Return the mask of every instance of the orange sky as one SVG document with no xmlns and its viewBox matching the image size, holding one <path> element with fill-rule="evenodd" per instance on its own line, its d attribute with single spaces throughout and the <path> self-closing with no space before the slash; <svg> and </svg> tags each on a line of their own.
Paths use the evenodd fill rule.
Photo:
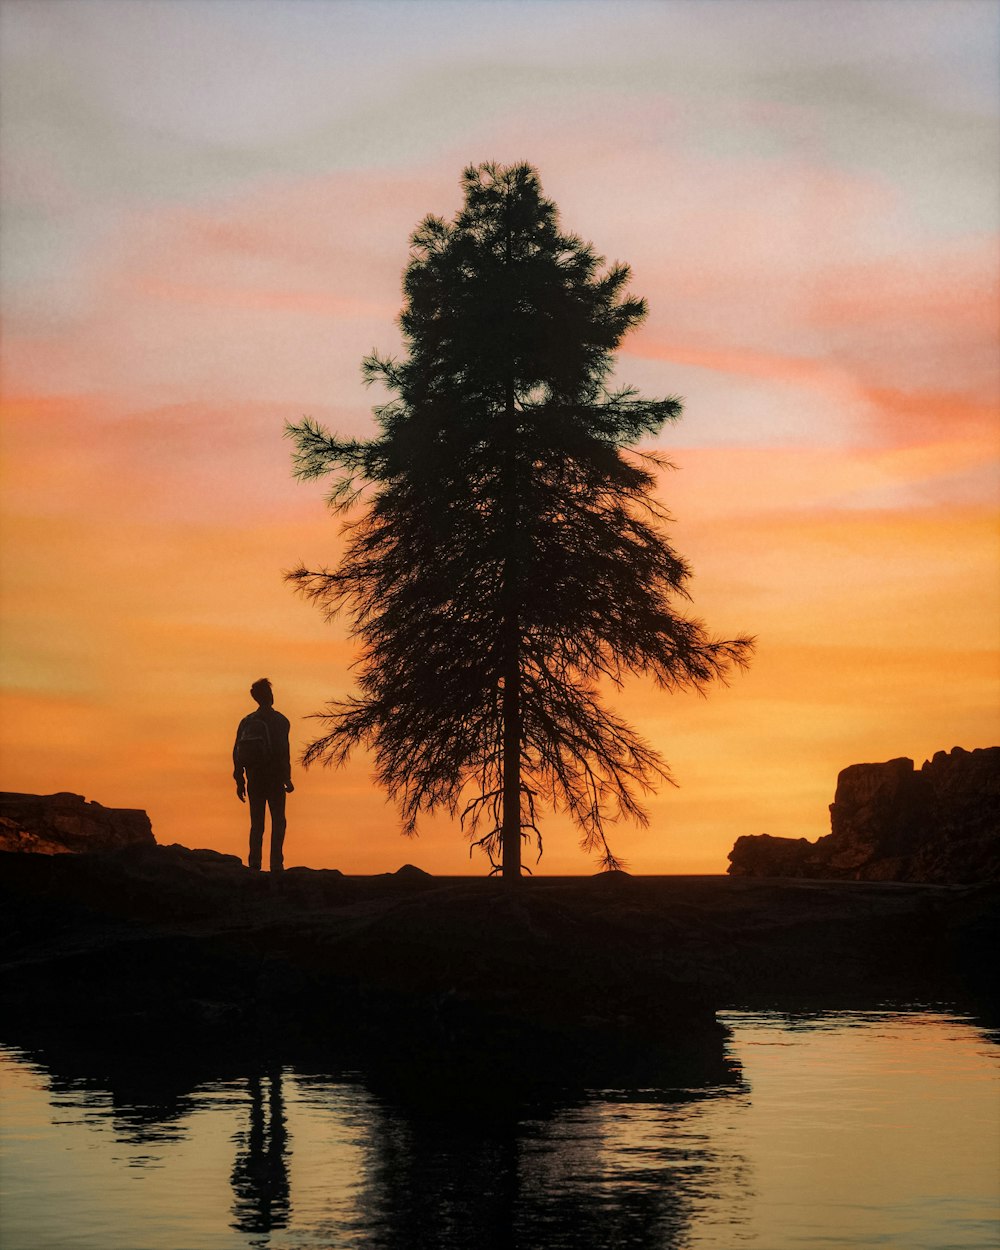
<svg viewBox="0 0 1000 1250">
<path fill-rule="evenodd" d="M 723 871 L 732 841 L 743 832 L 815 837 L 826 832 L 837 771 L 846 764 L 1000 741 L 998 449 L 996 90 L 991 61 L 997 25 L 989 6 L 927 4 L 902 43 L 876 3 L 845 32 L 838 4 L 802 4 L 787 27 L 782 60 L 765 37 L 775 5 L 753 6 L 765 29 L 719 21 L 725 5 L 619 6 L 589 5 L 507 6 L 535 27 L 530 51 L 479 5 L 457 5 L 469 21 L 437 40 L 403 30 L 376 48 L 362 20 L 336 35 L 350 5 L 283 6 L 294 20 L 274 33 L 274 6 L 6 5 L 0 154 L 4 165 L 2 786 L 27 791 L 72 790 L 108 805 L 146 807 L 159 840 L 245 853 L 245 813 L 232 794 L 228 753 L 251 679 L 270 676 L 299 748 L 309 739 L 307 715 L 350 688 L 351 642 L 282 584 L 282 569 L 334 561 L 339 545 L 318 485 L 292 482 L 282 423 L 307 413 L 348 434 L 371 430 L 358 363 L 371 348 L 394 349 L 407 235 L 425 213 L 455 211 L 466 161 L 532 159 L 569 228 L 631 265 L 651 317 L 626 344 L 618 373 L 648 394 L 681 393 L 686 415 L 662 443 L 679 468 L 662 480 L 676 547 L 694 564 L 694 607 L 719 634 L 756 633 L 759 650 L 751 671 L 703 700 L 630 685 L 618 704 L 664 752 L 680 785 L 652 797 L 649 829 L 619 828 L 611 842 L 635 872 Z M 297 771 L 285 862 L 377 873 L 409 860 L 438 873 L 480 871 L 452 821 L 435 818 L 408 844 L 360 755 L 344 772 Z M 268 114 L 231 73 L 199 114 L 188 98 L 211 74 L 204 45 L 245 57 L 266 44 Z M 354 39 L 361 55 L 396 58 L 398 98 L 380 113 L 364 75 L 333 72 Z M 545 819 L 545 872 L 591 872 L 563 818 Z M 469 64 L 483 66 L 475 109 L 462 105 Z M 891 67 L 871 59 L 872 44 L 896 51 Z M 122 56 L 107 50 L 114 22 Z"/>
</svg>

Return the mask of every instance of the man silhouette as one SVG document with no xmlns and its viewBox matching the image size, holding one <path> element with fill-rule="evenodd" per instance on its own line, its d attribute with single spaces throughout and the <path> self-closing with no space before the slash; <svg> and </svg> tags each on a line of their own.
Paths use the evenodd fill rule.
<svg viewBox="0 0 1000 1250">
<path fill-rule="evenodd" d="M 234 775 L 237 797 L 244 803 L 249 792 L 250 820 L 249 868 L 260 871 L 266 808 L 271 810 L 271 840 L 270 871 L 283 871 L 283 843 L 285 832 L 285 795 L 294 791 L 290 777 L 289 720 L 273 708 L 273 693 L 269 679 L 263 678 L 253 682 L 249 692 L 258 705 L 258 709 L 242 719 L 238 728 L 233 750 Z"/>
<path fill-rule="evenodd" d="M 255 1070 L 248 1078 L 250 1101 L 248 1130 L 240 1142 L 231 1177 L 234 1197 L 232 1227 L 244 1233 L 265 1233 L 287 1227 L 291 1210 L 288 1167 L 287 1128 L 282 1092 L 282 1070 L 277 1064 L 268 1069 L 268 1085 L 265 1091 L 260 1073 Z M 251 1245 L 267 1245 L 266 1241 L 255 1241 Z"/>
</svg>

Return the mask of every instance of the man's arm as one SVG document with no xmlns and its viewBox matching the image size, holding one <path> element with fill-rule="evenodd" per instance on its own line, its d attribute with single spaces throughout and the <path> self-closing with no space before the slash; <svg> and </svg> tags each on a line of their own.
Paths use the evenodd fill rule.
<svg viewBox="0 0 1000 1250">
<path fill-rule="evenodd" d="M 290 758 L 290 723 L 282 714 L 282 737 L 279 757 L 281 766 L 283 783 L 287 791 L 291 792 L 293 788 L 291 781 Z"/>
<path fill-rule="evenodd" d="M 236 789 L 237 795 L 241 802 L 245 800 L 246 784 L 245 774 L 243 766 L 237 761 L 237 746 L 239 739 L 239 727 L 237 733 L 232 752 L 234 769 L 233 776 L 236 783 Z"/>
</svg>

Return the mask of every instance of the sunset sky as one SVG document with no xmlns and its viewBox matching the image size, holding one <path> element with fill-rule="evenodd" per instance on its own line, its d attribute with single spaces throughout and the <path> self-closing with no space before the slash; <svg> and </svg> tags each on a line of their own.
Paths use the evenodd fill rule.
<svg viewBox="0 0 1000 1250">
<path fill-rule="evenodd" d="M 647 298 L 651 315 L 621 351 L 618 376 L 650 395 L 681 394 L 686 414 L 661 443 L 679 467 L 662 480 L 677 549 L 692 562 L 694 609 L 719 635 L 757 634 L 753 669 L 702 700 L 633 683 L 616 703 L 663 751 L 680 786 L 651 797 L 649 829 L 620 826 L 610 840 L 633 872 L 720 872 L 739 834 L 824 835 L 838 771 L 847 764 L 1000 742 L 1000 527 L 998 521 L 1000 266 L 1000 7 L 991 0 L 660 0 L 444 0 L 130 0 L 3 0 L 0 11 L 3 350 L 2 789 L 75 792 L 109 806 L 145 807 L 158 840 L 246 855 L 246 813 L 232 791 L 230 749 L 252 679 L 269 676 L 299 751 L 315 729 L 305 717 L 351 688 L 352 641 L 283 583 L 284 569 L 333 563 L 340 547 L 321 483 L 295 483 L 282 424 L 308 415 L 357 437 L 374 429 L 359 362 L 373 348 L 394 351 L 409 233 L 429 211 L 450 217 L 460 205 L 459 175 L 467 163 L 531 161 L 568 229 L 633 269 L 632 291 Z M 408 843 L 361 754 L 343 772 L 295 769 L 285 863 L 380 873 L 408 861 L 437 873 L 481 872 L 455 822 L 435 817 Z M 541 872 L 593 872 L 565 818 L 549 816 Z"/>
</svg>

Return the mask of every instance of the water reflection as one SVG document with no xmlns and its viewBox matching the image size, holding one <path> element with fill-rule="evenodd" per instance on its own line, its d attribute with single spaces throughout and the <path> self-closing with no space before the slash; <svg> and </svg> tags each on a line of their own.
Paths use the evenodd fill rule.
<svg viewBox="0 0 1000 1250">
<path fill-rule="evenodd" d="M 736 1184 L 743 1163 L 696 1131 L 697 1107 L 706 1100 L 732 1098 L 743 1088 L 721 1034 L 698 1056 L 649 1056 L 639 1070 L 651 1082 L 642 1090 L 605 1088 L 599 1094 L 536 1067 L 530 1054 L 496 1068 L 466 1055 L 373 1056 L 363 1069 L 346 1075 L 326 1056 L 334 1075 L 324 1074 L 315 1054 L 282 1066 L 270 1056 L 175 1056 L 174 1076 L 167 1055 L 139 1067 L 127 1056 L 91 1056 L 37 1049 L 30 1056 L 34 1073 L 47 1075 L 53 1141 L 111 1130 L 115 1143 L 147 1146 L 103 1168 L 88 1144 L 87 1162 L 97 1169 L 87 1190 L 118 1210 L 115 1222 L 131 1231 L 130 1250 L 174 1250 L 181 1244 L 210 1250 L 252 1246 L 280 1250 L 311 1246 L 396 1250 L 609 1245 L 645 1250 L 680 1244 L 699 1204 L 723 1174 Z M 172 1204 L 152 1221 L 137 1189 L 123 1184 L 117 1164 L 174 1174 L 158 1199 Z M 37 1207 L 65 1178 L 50 1174 L 30 1178 L 38 1198 L 23 1193 L 24 1224 L 12 1228 L 11 1248 L 30 1223 L 34 1248 L 61 1244 L 56 1225 L 50 1242 L 38 1238 Z M 220 1151 L 228 1143 L 228 1211 L 219 1211 Z M 77 1229 L 75 1245 L 104 1249 L 104 1242 Z M 631 1063 L 623 1073 L 633 1083 L 638 1069 Z M 600 1071 L 610 1081 L 615 1064 Z"/>
<path fill-rule="evenodd" d="M 200 1069 L 180 1055 L 156 1056 L 107 1055 L 62 1044 L 39 1052 L 34 1057 L 47 1070 L 53 1106 L 70 1112 L 84 1105 L 93 1116 L 107 1116 L 119 1141 L 126 1145 L 151 1147 L 183 1139 L 188 1131 L 186 1122 L 192 1110 L 192 1090 L 198 1082 Z"/>
<path fill-rule="evenodd" d="M 232 1174 L 233 1202 L 233 1228 L 245 1233 L 266 1233 L 286 1227 L 290 1212 L 289 1182 L 287 1160 L 288 1142 L 282 1085 L 282 1069 L 274 1064 L 264 1076 L 254 1073 L 246 1081 L 249 1102 L 247 1127 L 236 1137 L 237 1152 Z"/>
<path fill-rule="evenodd" d="M 664 1059 L 616 1084 L 608 1070 L 597 1087 L 540 1079 L 527 1054 L 521 1070 L 440 1054 L 351 1058 L 324 1053 L 269 1054 L 225 1048 L 214 1054 L 82 1055 L 66 1049 L 0 1054 L 4 1106 L 0 1134 L 5 1201 L 0 1212 L 0 1243 L 8 1250 L 100 1249 L 127 1244 L 130 1250 L 321 1250 L 437 1250 L 620 1247 L 624 1250 L 726 1250 L 742 1242 L 775 1249 L 830 1243 L 857 1248 L 880 1244 L 981 1247 L 996 1235 L 998 1051 L 994 1036 L 954 1017 L 865 1013 L 804 1017 L 743 1013 L 730 1016 L 734 1036 L 680 1065 Z"/>
<path fill-rule="evenodd" d="M 565 1056 L 562 1068 L 573 1067 L 580 1079 L 570 1085 L 535 1053 L 522 1054 L 519 1065 L 506 1056 L 503 1064 L 453 1058 L 451 1062 L 369 1067 L 363 1080 L 373 1098 L 365 1181 L 357 1202 L 372 1250 L 420 1250 L 424 1247 L 577 1247 L 606 1245 L 641 1250 L 678 1246 L 686 1239 L 696 1207 L 722 1174 L 733 1179 L 742 1167 L 726 1144 L 707 1141 L 692 1130 L 700 1105 L 745 1094 L 740 1067 L 728 1054 L 723 1030 L 692 1048 Z M 640 1125 L 655 1121 L 656 1150 L 648 1151 Z M 335 1228 L 324 1229 L 333 1244 Z"/>
<path fill-rule="evenodd" d="M 733 1090 L 701 1090 L 697 1100 L 678 1104 L 664 1091 L 646 1091 L 633 1099 L 563 1108 L 553 1116 L 503 1125 L 494 1123 L 485 1132 L 454 1123 L 444 1125 L 387 1116 L 378 1130 L 361 1206 L 371 1237 L 365 1244 L 382 1250 L 448 1246 L 521 1247 L 626 1247 L 630 1250 L 656 1250 L 688 1244 L 694 1226 L 721 1193 L 726 1195 L 725 1220 L 738 1223 L 746 1199 L 747 1161 L 724 1140 L 708 1140 L 697 1128 L 699 1102 L 735 1098 Z"/>
</svg>

